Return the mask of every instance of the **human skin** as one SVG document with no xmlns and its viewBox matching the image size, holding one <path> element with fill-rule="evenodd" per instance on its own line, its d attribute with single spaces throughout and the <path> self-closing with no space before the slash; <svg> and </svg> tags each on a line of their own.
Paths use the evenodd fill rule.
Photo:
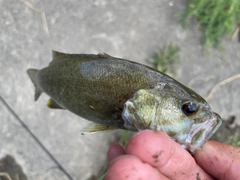
<svg viewBox="0 0 240 180">
<path fill-rule="evenodd" d="M 125 150 L 119 145 L 115 144 L 110 147 L 108 152 L 108 156 L 110 163 L 105 180 L 141 180 L 165 180 L 169 179 L 174 180 L 210 180 L 214 179 L 227 180 L 235 180 L 239 178 L 240 174 L 240 149 L 229 145 L 212 141 L 206 142 L 202 150 L 198 150 L 193 156 L 167 135 L 160 131 L 155 131 L 145 130 L 138 133 L 131 138 L 128 143 Z"/>
</svg>

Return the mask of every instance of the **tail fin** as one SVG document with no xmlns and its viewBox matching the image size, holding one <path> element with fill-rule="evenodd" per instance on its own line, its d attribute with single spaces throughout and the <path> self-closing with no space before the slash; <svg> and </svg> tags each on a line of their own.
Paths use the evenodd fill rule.
<svg viewBox="0 0 240 180">
<path fill-rule="evenodd" d="M 29 76 L 35 87 L 35 93 L 34 100 L 37 101 L 40 96 L 42 92 L 37 86 L 35 80 L 35 76 L 38 71 L 37 69 L 28 69 L 27 72 Z"/>
</svg>

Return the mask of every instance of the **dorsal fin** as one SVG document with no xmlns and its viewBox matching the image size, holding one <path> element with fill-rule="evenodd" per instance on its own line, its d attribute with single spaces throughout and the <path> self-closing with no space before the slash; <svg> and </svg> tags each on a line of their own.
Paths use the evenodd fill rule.
<svg viewBox="0 0 240 180">
<path fill-rule="evenodd" d="M 100 53 L 99 52 L 98 57 L 103 58 L 108 58 L 112 57 L 112 56 L 106 53 Z"/>
<path fill-rule="evenodd" d="M 101 54 L 71 54 L 64 53 L 53 50 L 52 51 L 52 62 L 51 60 L 50 65 L 52 65 L 60 61 L 63 61 L 71 59 L 75 59 L 79 61 L 81 61 L 98 60 L 106 59 L 111 57 L 113 57 L 105 53 Z"/>
<path fill-rule="evenodd" d="M 52 56 L 53 60 L 60 59 L 65 57 L 74 56 L 81 56 L 79 57 L 84 56 L 82 57 L 91 56 L 96 56 L 93 54 L 71 54 L 63 53 L 58 51 L 52 50 Z M 100 58 L 107 58 L 112 57 L 112 56 L 106 53 L 100 53 L 96 55 Z"/>
<path fill-rule="evenodd" d="M 50 65 L 52 65 L 59 62 L 64 61 L 67 59 L 69 59 L 73 56 L 71 54 L 67 54 L 53 50 L 52 51 L 52 62 L 51 60 Z"/>
<path fill-rule="evenodd" d="M 52 56 L 53 60 L 61 59 L 62 58 L 67 57 L 70 55 L 68 54 L 67 54 L 53 50 L 52 51 Z"/>
</svg>

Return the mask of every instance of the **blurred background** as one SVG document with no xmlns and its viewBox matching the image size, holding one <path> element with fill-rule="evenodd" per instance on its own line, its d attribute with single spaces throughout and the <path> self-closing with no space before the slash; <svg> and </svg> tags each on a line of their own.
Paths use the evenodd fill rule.
<svg viewBox="0 0 240 180">
<path fill-rule="evenodd" d="M 204 32 L 198 18 L 192 17 L 186 20 L 188 28 L 183 28 L 181 21 L 182 13 L 186 11 L 189 1 L 185 0 L 151 0 L 147 1 L 141 0 L 132 1 L 128 0 L 67 0 L 57 1 L 35 0 L 22 1 L 10 0 L 0 0 L 0 120 L 0 178 L 7 177 L 5 173 L 10 174 L 13 180 L 23 180 L 27 179 L 42 180 L 58 180 L 77 179 L 81 180 L 98 179 L 104 171 L 107 165 L 107 152 L 109 145 L 124 137 L 126 132 L 116 131 L 82 136 L 80 132 L 89 122 L 67 111 L 48 109 L 46 105 L 48 97 L 44 94 L 34 103 L 34 88 L 26 72 L 27 68 L 35 68 L 40 69 L 48 65 L 52 57 L 51 50 L 55 50 L 67 53 L 104 53 L 152 66 L 157 64 L 156 54 L 162 53 L 160 49 L 167 49 L 171 44 L 175 46 L 177 55 L 170 58 L 177 59 L 176 63 L 166 63 L 169 74 L 182 83 L 189 86 L 202 96 L 206 98 L 213 110 L 226 120 L 231 119 L 230 125 L 235 126 L 230 130 L 224 125 L 219 134 L 227 134 L 220 140 L 225 141 L 229 138 L 236 135 L 237 124 L 240 124 L 240 81 L 238 76 L 240 69 L 240 45 L 238 41 L 238 33 L 233 23 L 232 33 L 236 32 L 231 41 L 231 33 L 222 38 L 220 45 L 206 42 L 204 46 L 201 42 Z M 209 93 L 215 86 L 215 90 L 209 98 Z"/>
</svg>

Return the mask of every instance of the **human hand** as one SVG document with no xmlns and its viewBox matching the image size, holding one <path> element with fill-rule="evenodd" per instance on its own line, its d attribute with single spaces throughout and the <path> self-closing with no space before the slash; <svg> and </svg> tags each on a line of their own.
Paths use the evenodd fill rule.
<svg viewBox="0 0 240 180">
<path fill-rule="evenodd" d="M 120 145 L 116 144 L 112 145 L 109 149 L 108 154 L 109 161 L 111 161 L 105 180 L 135 180 L 139 179 L 156 180 L 165 180 L 169 179 L 174 180 L 209 180 L 216 179 L 235 180 L 239 179 L 240 173 L 240 149 L 229 145 L 213 141 L 209 141 L 204 145 L 203 149 L 196 152 L 193 156 L 164 133 L 160 131 L 155 131 L 145 130 L 138 133 L 129 140 L 125 150 Z"/>
</svg>

